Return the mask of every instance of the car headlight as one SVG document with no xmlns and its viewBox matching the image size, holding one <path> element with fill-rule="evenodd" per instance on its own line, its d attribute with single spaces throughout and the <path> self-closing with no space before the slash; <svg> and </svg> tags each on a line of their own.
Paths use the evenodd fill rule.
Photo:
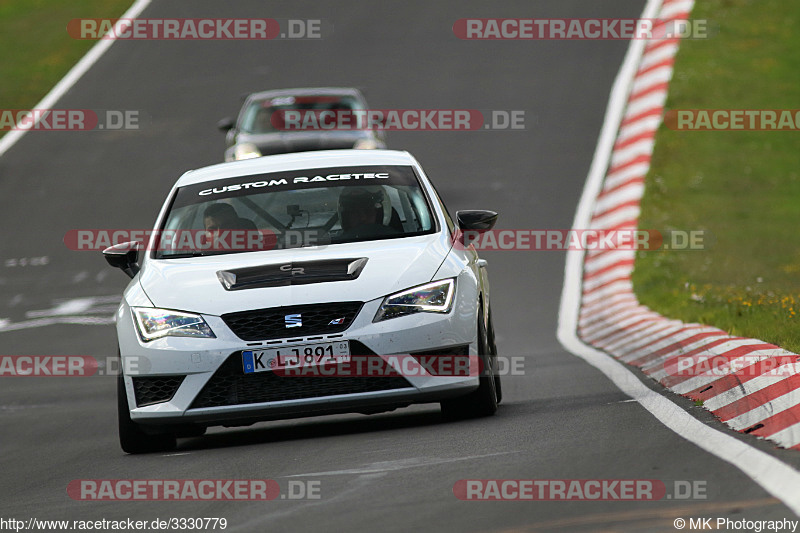
<svg viewBox="0 0 800 533">
<path fill-rule="evenodd" d="M 455 283 L 455 279 L 447 279 L 422 285 L 388 296 L 383 301 L 373 321 L 375 322 L 421 312 L 448 313 L 452 307 Z"/>
<path fill-rule="evenodd" d="M 134 317 L 140 336 L 145 343 L 165 336 L 217 338 L 201 315 L 177 311 L 154 308 L 133 308 Z"/>
<path fill-rule="evenodd" d="M 261 157 L 262 155 L 260 151 L 256 145 L 251 143 L 241 143 L 236 146 L 234 150 L 234 160 L 241 160 Z"/>
<path fill-rule="evenodd" d="M 353 147 L 355 149 L 360 149 L 373 150 L 379 148 L 377 142 L 372 139 L 361 139 L 356 141 Z"/>
</svg>

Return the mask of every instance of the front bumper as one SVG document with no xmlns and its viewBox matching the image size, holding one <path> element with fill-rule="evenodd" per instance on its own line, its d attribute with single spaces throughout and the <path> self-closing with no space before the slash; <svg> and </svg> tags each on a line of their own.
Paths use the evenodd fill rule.
<svg viewBox="0 0 800 533">
<path fill-rule="evenodd" d="M 335 335 L 250 342 L 239 339 L 218 316 L 202 315 L 217 336 L 213 339 L 166 337 L 145 343 L 140 340 L 132 319 L 130 306 L 124 299 L 118 312 L 117 328 L 127 397 L 132 420 L 146 425 L 247 425 L 258 421 L 351 412 L 368 413 L 384 411 L 417 403 L 435 402 L 469 393 L 478 387 L 479 381 L 477 376 L 457 376 L 414 375 L 392 378 L 347 377 L 317 378 L 265 376 L 268 372 L 237 377 L 230 386 L 253 385 L 253 378 L 262 380 L 264 387 L 285 385 L 277 380 L 322 380 L 316 383 L 328 390 L 323 396 L 306 397 L 296 391 L 289 395 L 292 399 L 278 399 L 280 394 L 270 396 L 269 401 L 252 401 L 222 405 L 198 401 L 216 374 L 241 362 L 241 351 L 342 340 L 349 340 L 354 355 L 366 348 L 367 352 L 384 355 L 432 352 L 450 347 L 460 347 L 470 355 L 477 355 L 476 328 L 476 294 L 457 294 L 454 307 L 449 314 L 421 313 L 372 323 L 382 299 L 366 302 L 348 329 Z M 133 379 L 150 378 L 152 383 L 171 383 L 175 389 L 168 401 L 147 404 L 142 397 L 141 380 L 138 401 Z M 313 382 L 299 384 L 309 390 L 316 386 Z M 338 380 L 336 384 L 324 380 Z M 376 380 L 389 380 L 376 384 Z"/>
</svg>

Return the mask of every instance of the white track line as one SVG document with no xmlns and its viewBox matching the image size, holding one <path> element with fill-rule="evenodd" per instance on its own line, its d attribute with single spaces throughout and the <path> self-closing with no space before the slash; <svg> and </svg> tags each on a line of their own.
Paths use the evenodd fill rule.
<svg viewBox="0 0 800 533">
<path fill-rule="evenodd" d="M 50 109 L 79 80 L 116 41 L 116 36 L 106 39 L 100 39 L 72 68 L 33 109 Z M 0 157 L 30 130 L 38 121 L 34 122 L 30 123 L 28 128 L 15 129 L 5 134 L 0 140 Z M 119 19 L 130 19 L 135 18 L 150 4 L 151 0 L 137 0 Z M 113 35 L 118 34 L 115 30 Z"/>
<path fill-rule="evenodd" d="M 711 454 L 735 466 L 775 497 L 779 499 L 796 514 L 800 514 L 800 472 L 777 459 L 725 433 L 715 430 L 696 419 L 668 399 L 647 387 L 631 372 L 610 356 L 583 343 L 576 335 L 582 289 L 581 285 L 584 251 L 571 249 L 567 254 L 564 283 L 560 305 L 557 337 L 566 349 L 601 371 L 621 390 L 639 403 L 665 425 L 679 435 Z M 637 70 L 645 42 L 641 40 L 631 40 L 628 50 L 611 92 L 604 121 L 585 186 L 580 199 L 572 228 L 587 228 L 595 200 L 601 188 L 618 129 L 626 106 L 628 91 Z M 648 0 L 641 18 L 656 18 L 661 0 Z"/>
</svg>

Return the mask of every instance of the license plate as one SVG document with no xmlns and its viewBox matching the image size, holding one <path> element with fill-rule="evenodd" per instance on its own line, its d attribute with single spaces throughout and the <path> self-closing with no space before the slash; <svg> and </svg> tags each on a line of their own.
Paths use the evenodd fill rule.
<svg viewBox="0 0 800 533">
<path fill-rule="evenodd" d="M 244 373 L 251 373 L 275 370 L 281 368 L 293 368 L 350 362 L 349 340 L 330 343 L 321 343 L 290 346 L 262 350 L 242 351 Z"/>
</svg>

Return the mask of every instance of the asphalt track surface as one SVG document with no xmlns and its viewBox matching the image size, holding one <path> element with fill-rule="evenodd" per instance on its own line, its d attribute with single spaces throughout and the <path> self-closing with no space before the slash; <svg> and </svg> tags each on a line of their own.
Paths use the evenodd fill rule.
<svg viewBox="0 0 800 533">
<path fill-rule="evenodd" d="M 797 517 L 734 467 L 684 441 L 614 387 L 601 373 L 560 347 L 555 335 L 564 264 L 562 251 L 484 253 L 490 264 L 495 323 L 501 355 L 525 356 L 524 375 L 504 377 L 505 401 L 494 418 L 445 423 L 435 403 L 373 416 L 354 415 L 272 422 L 241 429 L 213 428 L 206 437 L 181 440 L 175 453 L 125 456 L 117 443 L 114 378 L 1 378 L 0 397 L 0 517 L 80 520 L 225 517 L 231 531 L 375 530 L 470 531 L 672 531 L 675 517 L 701 516 L 761 519 Z M 185 170 L 221 161 L 224 136 L 214 129 L 218 118 L 236 113 L 242 93 L 271 88 L 332 85 L 362 87 L 373 108 L 525 110 L 525 131 L 390 133 L 389 147 L 410 150 L 424 165 L 452 211 L 463 208 L 497 209 L 501 228 L 569 229 L 602 123 L 609 91 L 626 49 L 626 41 L 467 42 L 456 39 L 450 28 L 461 17 L 638 17 L 643 1 L 471 2 L 223 2 L 173 1 L 148 6 L 143 17 L 240 17 L 317 18 L 332 22 L 335 31 L 325 40 L 179 42 L 118 41 L 58 104 L 57 108 L 124 109 L 140 111 L 139 131 L 31 132 L 0 159 L 0 259 L 0 345 L 3 355 L 90 355 L 102 360 L 117 352 L 112 325 L 34 324 L 31 319 L 77 314 L 108 319 L 128 278 L 106 266 L 99 253 L 68 251 L 62 239 L 69 228 L 149 228 L 172 182 Z M 290 480 L 320 481 L 320 500 L 253 502 L 77 502 L 68 497 L 65 487 L 74 479 L 188 479 L 276 479 L 284 491 Z M 675 480 L 705 482 L 707 500 L 640 502 L 463 502 L 453 497 L 453 485 L 459 479 L 659 479 L 671 489 Z M 79 298 L 90 298 L 69 311 L 58 305 Z M 44 256 L 48 264 L 31 266 L 31 259 Z"/>
</svg>

